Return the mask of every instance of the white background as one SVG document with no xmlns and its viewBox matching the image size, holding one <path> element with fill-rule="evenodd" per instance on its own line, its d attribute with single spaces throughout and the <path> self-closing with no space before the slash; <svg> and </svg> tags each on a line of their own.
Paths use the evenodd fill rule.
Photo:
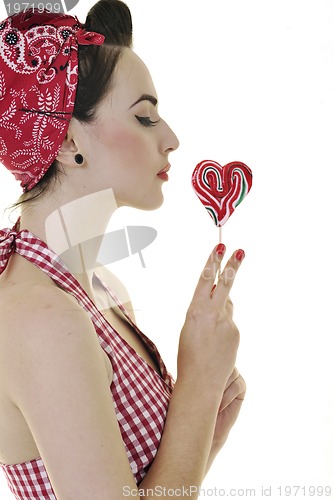
<svg viewBox="0 0 333 500">
<path fill-rule="evenodd" d="M 150 68 L 158 93 L 161 113 L 178 135 L 182 146 L 171 157 L 170 181 L 164 186 L 165 204 L 157 212 L 141 212 L 123 208 L 114 216 L 113 227 L 135 224 L 157 228 L 158 238 L 143 253 L 147 269 L 142 268 L 136 255 L 113 266 L 130 291 L 139 325 L 158 345 L 170 370 L 175 373 L 178 335 L 198 277 L 209 253 L 218 240 L 218 231 L 193 192 L 190 181 L 193 168 L 202 159 L 214 159 L 223 164 L 236 159 L 247 163 L 253 169 L 254 183 L 251 192 L 222 230 L 229 255 L 235 248 L 244 248 L 246 255 L 232 292 L 236 322 L 242 335 L 237 365 L 247 381 L 248 389 L 243 409 L 226 445 L 215 462 L 204 484 L 204 488 L 255 488 L 257 497 L 262 496 L 260 488 L 272 486 L 272 498 L 279 498 L 278 485 L 333 485 L 332 282 L 332 229 L 333 37 L 333 2 L 326 0 L 204 0 L 128 0 L 134 19 L 135 50 Z M 20 188 L 2 167 L 0 193 L 0 212 L 20 195 Z M 86 12 L 93 2 L 81 0 L 74 12 L 83 21 Z M 0 500 L 11 499 L 0 473 Z M 9 225 L 5 214 L 0 227 Z M 297 498 L 311 498 L 301 491 Z M 6 17 L 5 9 L 1 6 L 1 17 Z"/>
</svg>

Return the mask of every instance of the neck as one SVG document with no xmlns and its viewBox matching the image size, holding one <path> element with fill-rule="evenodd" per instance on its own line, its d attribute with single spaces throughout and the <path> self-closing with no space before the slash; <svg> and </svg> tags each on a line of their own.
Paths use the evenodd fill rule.
<svg viewBox="0 0 333 500">
<path fill-rule="evenodd" d="M 48 197 L 23 211 L 19 228 L 28 230 L 44 241 L 62 260 L 88 294 L 92 296 L 92 279 L 102 241 L 110 219 L 117 208 L 117 204 L 112 189 L 108 189 L 75 199 L 65 200 L 61 203 L 56 198 Z"/>
</svg>

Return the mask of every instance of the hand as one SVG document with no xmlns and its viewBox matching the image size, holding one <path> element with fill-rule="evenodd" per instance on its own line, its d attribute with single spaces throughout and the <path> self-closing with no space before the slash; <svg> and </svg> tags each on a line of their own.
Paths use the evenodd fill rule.
<svg viewBox="0 0 333 500">
<path fill-rule="evenodd" d="M 206 468 L 206 474 L 208 471 L 216 456 L 225 443 L 232 427 L 236 421 L 244 399 L 246 390 L 245 382 L 236 368 L 235 368 L 227 383 L 218 412 L 209 456 Z"/>
<path fill-rule="evenodd" d="M 227 383 L 226 389 L 225 389 L 217 416 L 215 429 L 213 439 L 212 448 L 217 452 L 224 444 L 232 427 L 236 421 L 245 397 L 246 387 L 245 381 L 236 368 L 235 368 Z"/>
<path fill-rule="evenodd" d="M 232 308 L 229 297 L 229 293 L 242 260 L 235 257 L 244 257 L 244 252 L 235 252 L 227 263 L 218 281 L 217 285 L 212 293 L 213 285 L 225 252 L 225 245 L 218 245 L 211 254 L 201 275 L 192 300 L 190 304 L 180 338 L 178 357 L 178 376 L 191 380 L 193 384 L 202 384 L 203 390 L 209 391 L 221 400 L 229 378 L 234 370 L 239 341 L 239 332 L 232 319 Z"/>
</svg>

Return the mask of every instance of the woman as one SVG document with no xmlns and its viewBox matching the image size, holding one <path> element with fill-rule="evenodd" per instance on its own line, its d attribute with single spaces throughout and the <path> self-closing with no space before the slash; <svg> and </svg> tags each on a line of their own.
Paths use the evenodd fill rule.
<svg viewBox="0 0 333 500">
<path fill-rule="evenodd" d="M 136 326 L 132 308 L 124 287 L 114 276 L 96 262 L 102 238 L 112 213 L 120 206 L 130 206 L 148 210 L 158 208 L 163 200 L 161 188 L 169 168 L 169 154 L 178 147 L 178 139 L 157 112 L 157 94 L 147 68 L 132 50 L 132 24 L 128 8 L 119 0 L 100 0 L 90 11 L 83 29 L 74 17 L 32 13 L 15 16 L 1 24 L 1 80 L 2 84 L 1 161 L 21 182 L 24 192 L 19 201 L 23 213 L 14 228 L 0 231 L 0 354 L 1 405 L 0 424 L 0 461 L 14 495 L 20 499 L 119 499 L 125 496 L 146 498 L 179 496 L 195 498 L 206 473 L 237 418 L 245 391 L 245 383 L 235 367 L 239 335 L 233 320 L 229 291 L 244 255 L 242 249 L 233 253 L 214 288 L 214 282 L 226 248 L 221 244 L 213 250 L 200 277 L 180 336 L 177 381 L 173 381 L 156 348 Z"/>
</svg>

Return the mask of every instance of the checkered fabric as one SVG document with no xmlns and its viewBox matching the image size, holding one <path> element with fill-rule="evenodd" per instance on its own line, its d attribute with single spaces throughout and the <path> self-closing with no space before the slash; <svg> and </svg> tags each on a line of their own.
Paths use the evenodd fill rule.
<svg viewBox="0 0 333 500">
<path fill-rule="evenodd" d="M 156 347 L 136 326 L 123 306 L 105 283 L 95 276 L 117 304 L 156 360 L 160 369 L 160 375 L 122 338 L 99 311 L 75 278 L 57 255 L 41 240 L 27 230 L 16 231 L 17 225 L 10 229 L 0 230 L 0 274 L 4 271 L 13 252 L 17 252 L 42 270 L 63 289 L 74 296 L 90 317 L 93 323 L 101 345 L 111 361 L 113 368 L 113 380 L 110 388 L 121 433 L 133 475 L 138 484 L 142 480 L 155 457 L 162 433 L 174 381 L 168 372 Z M 16 498 L 22 500 L 42 499 L 52 500 L 56 499 L 42 458 L 38 457 L 26 463 L 12 465 L 0 464 L 6 476 L 10 488 Z"/>
</svg>

